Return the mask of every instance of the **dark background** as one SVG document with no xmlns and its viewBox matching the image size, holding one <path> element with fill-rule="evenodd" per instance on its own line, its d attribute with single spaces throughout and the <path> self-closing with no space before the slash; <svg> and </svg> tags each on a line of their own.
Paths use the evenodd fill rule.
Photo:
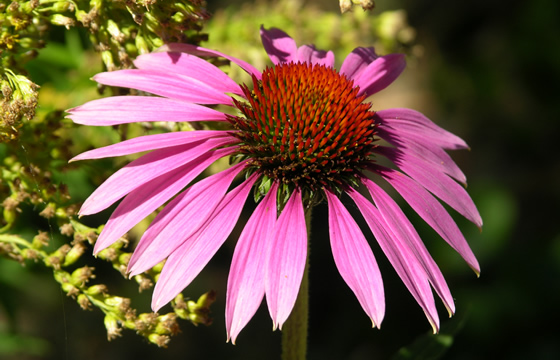
<svg viewBox="0 0 560 360">
<path fill-rule="evenodd" d="M 311 267 L 309 359 L 386 359 L 416 340 L 427 358 L 446 348 L 444 359 L 560 359 L 559 304 L 560 298 L 560 233 L 558 229 L 560 169 L 557 150 L 560 70 L 560 4 L 553 0 L 515 1 L 379 1 L 379 8 L 407 9 L 410 24 L 418 31 L 417 42 L 425 47 L 425 54 L 417 71 L 424 71 L 423 87 L 432 100 L 428 116 L 465 139 L 472 150 L 452 154 L 469 179 L 469 190 L 485 221 L 482 234 L 472 225 L 454 215 L 481 263 L 482 273 L 478 279 L 452 250 L 411 214 L 411 218 L 440 266 L 456 299 L 457 315 L 448 320 L 441 305 L 442 334 L 436 338 L 428 335 L 431 329 L 420 309 L 378 249 L 373 246 L 385 280 L 387 311 L 381 330 L 374 329 L 351 292 L 336 271 L 329 249 L 325 206 L 315 210 L 311 243 Z M 128 331 L 120 338 L 108 343 L 100 312 L 83 312 L 58 289 L 50 274 L 36 270 L 21 270 L 18 265 L 0 261 L 3 277 L 16 279 L 27 286 L 16 289 L 5 282 L 1 290 L 18 309 L 18 332 L 34 337 L 29 344 L 44 356 L 18 355 L 12 359 L 131 359 L 135 358 L 186 359 L 277 359 L 280 351 L 280 333 L 271 331 L 272 325 L 264 305 L 239 337 L 236 345 L 226 344 L 223 311 L 227 275 L 234 242 L 230 240 L 184 294 L 194 297 L 212 288 L 218 291 L 218 301 L 212 306 L 214 323 L 210 328 L 182 322 L 182 333 L 172 339 L 168 349 L 159 349 Z M 117 279 L 114 285 L 133 295 L 137 286 Z M 150 293 L 134 299 L 136 307 L 148 308 Z M 329 6 L 336 12 L 336 0 L 330 0 Z M 210 10 L 219 7 L 218 2 L 210 1 Z M 101 263 L 98 267 L 101 275 L 105 272 Z"/>
</svg>

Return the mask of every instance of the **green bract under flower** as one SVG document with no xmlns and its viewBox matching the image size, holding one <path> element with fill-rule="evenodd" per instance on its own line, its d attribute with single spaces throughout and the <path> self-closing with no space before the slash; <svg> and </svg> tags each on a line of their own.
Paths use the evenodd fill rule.
<svg viewBox="0 0 560 360">
<path fill-rule="evenodd" d="M 290 62 L 267 68 L 262 74 L 262 81 L 253 76 L 253 90 L 244 84 L 242 88 L 248 102 L 235 101 L 235 105 L 243 115 L 228 117 L 234 128 L 240 131 L 235 134 L 242 142 L 238 153 L 249 160 L 249 167 L 265 175 L 264 181 L 271 179 L 282 183 L 292 189 L 298 187 L 313 193 L 324 186 L 334 189 L 354 183 L 355 178 L 365 164 L 371 162 L 371 154 L 374 144 L 377 125 L 374 120 L 374 114 L 369 103 L 363 103 L 365 96 L 358 96 L 359 89 L 349 80 L 334 69 L 323 65 Z"/>
</svg>

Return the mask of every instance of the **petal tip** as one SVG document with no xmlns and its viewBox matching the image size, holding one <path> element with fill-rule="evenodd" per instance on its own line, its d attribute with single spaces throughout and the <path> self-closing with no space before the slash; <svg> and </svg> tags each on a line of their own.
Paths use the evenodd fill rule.
<svg viewBox="0 0 560 360">
<path fill-rule="evenodd" d="M 153 312 L 156 313 L 167 303 L 162 304 L 160 298 L 154 295 L 153 299 L 152 300 L 151 307 Z"/>
<path fill-rule="evenodd" d="M 434 335 L 439 333 L 439 322 L 438 320 L 433 318 L 428 314 L 426 314 L 427 317 L 429 322 L 432 327 L 433 333 Z"/>
<path fill-rule="evenodd" d="M 231 342 L 231 344 L 235 346 L 236 344 L 237 335 L 232 336 L 228 331 L 226 342 L 227 343 Z"/>
</svg>

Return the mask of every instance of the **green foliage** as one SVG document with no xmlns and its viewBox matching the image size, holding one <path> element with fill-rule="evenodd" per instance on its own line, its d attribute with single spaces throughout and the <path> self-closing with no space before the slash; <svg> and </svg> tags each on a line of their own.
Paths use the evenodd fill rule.
<svg viewBox="0 0 560 360">
<path fill-rule="evenodd" d="M 442 326 L 439 333 L 434 335 L 430 332 L 420 336 L 407 346 L 400 349 L 392 358 L 392 360 L 434 360 L 441 359 L 453 344 L 454 338 L 464 325 L 466 318 L 465 313 L 462 313 L 445 322 Z"/>
<path fill-rule="evenodd" d="M 38 85 L 25 75 L 24 65 L 37 56 L 39 50 L 46 45 L 52 25 L 61 26 L 67 29 L 77 26 L 87 29 L 93 47 L 100 53 L 105 68 L 110 71 L 132 67 L 132 59 L 140 54 L 147 53 L 166 43 L 173 42 L 198 43 L 207 37 L 201 31 L 203 21 L 209 17 L 201 1 L 186 2 L 171 0 L 95 1 L 39 0 L 0 0 L 0 7 L 0 142 L 10 141 L 17 138 L 24 119 L 30 120 L 34 118 L 37 105 Z M 57 54 L 59 64 L 76 61 L 76 57 L 67 57 Z"/>
<path fill-rule="evenodd" d="M 213 292 L 205 293 L 197 300 L 185 300 L 180 294 L 172 303 L 172 311 L 165 314 L 143 313 L 132 307 L 132 298 L 121 296 L 97 278 L 93 264 L 106 261 L 120 274 L 124 275 L 131 253 L 126 248 L 127 240 L 123 238 L 93 259 L 91 247 L 103 227 L 89 227 L 77 218 L 79 201 L 92 191 L 92 186 L 108 176 L 114 167 L 113 162 L 101 162 L 85 167 L 67 163 L 74 155 L 89 148 L 101 146 L 149 131 L 162 131 L 157 124 L 149 124 L 145 128 L 124 126 L 120 129 L 104 128 L 75 128 L 69 120 L 63 119 L 63 109 L 78 105 L 99 96 L 90 78 L 104 67 L 109 70 L 131 67 L 131 59 L 169 42 L 197 43 L 206 37 L 200 30 L 207 15 L 203 2 L 147 1 L 54 1 L 50 0 L 10 1 L 0 0 L 0 82 L 2 94 L 0 105 L 0 262 L 12 260 L 26 267 L 49 269 L 63 292 L 85 310 L 97 309 L 103 312 L 109 340 L 121 335 L 122 329 L 131 329 L 157 346 L 166 346 L 171 336 L 179 332 L 178 318 L 196 324 L 211 324 L 209 307 L 214 300 Z M 45 354 L 50 349 L 39 339 L 6 333 L 0 327 L 0 354 Z M 24 281 L 26 271 L 21 271 L 11 286 L 6 278 L 0 278 L 0 305 L 7 309 L 14 308 L 10 294 L 23 290 L 18 284 Z M 133 277 L 141 291 L 151 288 L 161 269 L 161 264 L 147 272 Z M 100 56 L 95 54 L 83 41 L 87 36 Z M 67 30 L 57 32 L 56 26 L 61 26 Z M 13 314 L 12 324 L 18 321 Z M 87 29 L 79 32 L 75 27 Z"/>
</svg>

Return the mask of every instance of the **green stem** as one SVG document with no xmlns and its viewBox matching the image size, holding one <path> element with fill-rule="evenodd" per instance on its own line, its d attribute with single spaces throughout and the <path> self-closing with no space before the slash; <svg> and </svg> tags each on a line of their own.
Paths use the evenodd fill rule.
<svg viewBox="0 0 560 360">
<path fill-rule="evenodd" d="M 305 360 L 307 351 L 307 342 L 309 311 L 309 241 L 311 230 L 311 208 L 306 213 L 306 221 L 308 236 L 308 247 L 306 264 L 300 288 L 296 302 L 290 316 L 282 327 L 282 360 Z"/>
</svg>

